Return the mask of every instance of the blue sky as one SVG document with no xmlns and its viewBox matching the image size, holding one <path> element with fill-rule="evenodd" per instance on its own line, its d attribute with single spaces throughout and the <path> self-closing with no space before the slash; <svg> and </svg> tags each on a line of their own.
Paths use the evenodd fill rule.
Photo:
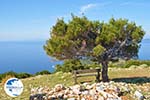
<svg viewBox="0 0 150 100">
<path fill-rule="evenodd" d="M 37 41 L 46 40 L 50 37 L 49 36 L 50 27 L 55 24 L 57 18 L 59 18 L 63 17 L 66 21 L 70 19 L 70 14 L 73 13 L 76 15 L 81 16 L 82 13 L 87 16 L 90 20 L 94 20 L 107 21 L 113 16 L 115 18 L 126 18 L 130 20 L 128 21 L 135 21 L 138 25 L 142 25 L 143 29 L 147 32 L 144 38 L 150 38 L 150 12 L 149 14 L 150 6 L 150 0 L 73 0 L 21 0 L 0 0 L 0 41 Z"/>
</svg>

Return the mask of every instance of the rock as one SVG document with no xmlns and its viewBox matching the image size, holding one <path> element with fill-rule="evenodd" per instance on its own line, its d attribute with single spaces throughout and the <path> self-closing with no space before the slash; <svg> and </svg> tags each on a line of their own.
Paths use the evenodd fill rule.
<svg viewBox="0 0 150 100">
<path fill-rule="evenodd" d="M 35 93 L 35 89 L 32 88 L 31 91 L 31 95 L 34 95 Z"/>
<path fill-rule="evenodd" d="M 64 87 L 62 84 L 58 84 L 52 89 L 47 88 L 49 87 L 43 87 L 31 88 L 31 93 L 30 97 L 34 99 L 30 99 L 30 100 L 34 100 L 35 99 L 39 100 L 38 98 L 46 100 L 62 100 L 66 99 L 71 100 L 129 100 L 127 94 L 131 94 L 130 95 L 132 98 L 134 94 L 138 100 L 143 100 L 144 98 L 143 94 L 138 91 L 135 91 L 135 89 L 137 90 L 141 90 L 144 92 L 149 91 L 148 87 L 146 87 L 150 85 L 148 83 L 143 85 L 139 85 L 139 86 L 135 84 L 126 83 L 122 82 L 115 82 L 111 81 L 106 83 L 103 82 L 90 84 L 89 83 L 79 84 L 81 85 L 76 85 L 68 87 Z M 145 98 L 149 98 L 146 96 L 145 94 Z M 44 94 L 46 95 L 41 95 Z M 133 99 L 135 99 L 134 97 Z"/>
<path fill-rule="evenodd" d="M 52 96 L 48 96 L 48 100 L 55 100 L 57 98 L 56 95 L 50 95 Z"/>
<path fill-rule="evenodd" d="M 53 91 L 49 91 L 48 94 L 51 95 L 55 92 L 52 90 Z"/>
<path fill-rule="evenodd" d="M 64 89 L 64 86 L 62 84 L 59 84 L 55 85 L 54 91 L 57 92 L 58 92 Z"/>
<path fill-rule="evenodd" d="M 92 85 L 88 85 L 84 88 L 89 90 L 93 88 L 93 86 Z"/>
<path fill-rule="evenodd" d="M 58 93 L 57 97 L 60 99 L 63 99 L 64 93 L 60 93 L 62 92 Z"/>
<path fill-rule="evenodd" d="M 144 95 L 138 91 L 135 91 L 134 95 L 139 99 L 137 100 L 144 100 Z"/>
<path fill-rule="evenodd" d="M 46 100 L 48 99 L 47 96 L 43 96 L 43 99 Z"/>
<path fill-rule="evenodd" d="M 80 87 L 80 91 L 83 91 L 87 88 L 85 86 L 81 85 Z"/>
<path fill-rule="evenodd" d="M 118 93 L 121 91 L 118 87 L 115 87 L 114 90 L 117 94 Z"/>
<path fill-rule="evenodd" d="M 73 91 L 73 89 L 77 89 L 80 90 L 80 85 L 75 85 L 70 87 Z"/>
<path fill-rule="evenodd" d="M 66 95 L 63 96 L 65 100 L 66 99 L 69 97 Z"/>
<path fill-rule="evenodd" d="M 73 91 L 73 93 L 78 95 L 81 94 L 80 90 L 76 89 L 71 90 Z"/>
<path fill-rule="evenodd" d="M 66 95 L 70 93 L 70 89 L 68 87 L 65 91 L 64 89 L 64 94 Z"/>
<path fill-rule="evenodd" d="M 102 96 L 99 96 L 98 99 L 95 98 L 95 99 L 92 100 L 105 100 L 106 99 Z"/>
<path fill-rule="evenodd" d="M 70 87 L 72 89 L 73 93 L 77 94 L 81 94 L 80 89 L 81 91 L 81 86 L 80 85 L 77 85 Z"/>
<path fill-rule="evenodd" d="M 88 95 L 89 93 L 89 91 L 85 90 L 87 91 L 83 91 L 82 94 L 84 95 Z"/>
<path fill-rule="evenodd" d="M 81 100 L 87 100 L 85 98 L 81 98 Z"/>
<path fill-rule="evenodd" d="M 30 96 L 29 100 L 44 100 L 43 96 L 45 96 L 45 94 L 36 94 L 31 96 Z"/>
<path fill-rule="evenodd" d="M 44 87 L 43 89 L 42 87 L 38 89 L 38 93 L 41 94 L 43 93 Z"/>
<path fill-rule="evenodd" d="M 69 98 L 66 100 L 77 100 L 74 98 Z"/>
<path fill-rule="evenodd" d="M 99 91 L 103 91 L 105 89 L 103 88 L 105 87 L 100 86 L 96 87 L 96 90 Z"/>
<path fill-rule="evenodd" d="M 96 90 L 92 89 L 93 90 L 89 90 L 89 94 L 92 96 L 95 96 L 96 94 Z"/>
</svg>

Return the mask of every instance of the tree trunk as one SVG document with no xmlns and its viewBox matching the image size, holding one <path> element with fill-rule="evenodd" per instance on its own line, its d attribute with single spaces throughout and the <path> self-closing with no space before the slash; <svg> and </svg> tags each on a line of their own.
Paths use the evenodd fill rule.
<svg viewBox="0 0 150 100">
<path fill-rule="evenodd" d="M 102 81 L 104 82 L 108 82 L 109 81 L 108 76 L 108 62 L 107 61 L 103 61 L 101 62 L 102 66 Z"/>
</svg>

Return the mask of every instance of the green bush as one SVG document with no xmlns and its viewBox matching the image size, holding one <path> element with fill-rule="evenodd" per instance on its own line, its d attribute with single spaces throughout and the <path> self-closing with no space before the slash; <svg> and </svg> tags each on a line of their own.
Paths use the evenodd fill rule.
<svg viewBox="0 0 150 100">
<path fill-rule="evenodd" d="M 139 66 L 143 64 L 145 64 L 149 66 L 150 66 L 150 61 L 146 61 L 134 60 L 131 60 L 127 61 L 124 67 L 127 68 L 128 68 L 133 65 Z"/>
<path fill-rule="evenodd" d="M 12 76 L 16 77 L 17 75 L 18 74 L 12 71 L 7 72 L 2 74 L 0 74 L 0 83 L 2 80 L 3 79 L 7 76 Z"/>
<path fill-rule="evenodd" d="M 0 76 L 0 83 L 3 78 L 3 75 L 1 73 Z"/>
<path fill-rule="evenodd" d="M 33 76 L 32 74 L 26 73 L 18 73 L 17 76 L 17 78 L 21 79 L 22 78 L 27 78 Z"/>
<path fill-rule="evenodd" d="M 18 73 L 11 71 L 7 72 L 6 72 L 2 74 L 0 74 L 0 83 L 1 81 L 1 80 L 8 76 L 12 76 L 20 79 L 23 78 L 27 78 L 33 76 L 32 74 L 24 73 Z"/>
<path fill-rule="evenodd" d="M 80 61 L 78 60 L 65 60 L 63 64 L 61 65 L 56 65 L 55 70 L 55 72 L 61 71 L 64 72 L 70 72 L 77 69 L 83 69 L 83 67 Z"/>
<path fill-rule="evenodd" d="M 116 62 L 109 62 L 109 65 L 107 66 L 114 68 L 118 67 L 117 68 L 119 67 L 124 68 L 124 67 L 126 63 L 126 61 L 124 60 L 119 60 Z"/>
<path fill-rule="evenodd" d="M 44 70 L 40 72 L 38 72 L 34 75 L 40 75 L 51 74 L 48 70 Z"/>
<path fill-rule="evenodd" d="M 10 71 L 2 74 L 0 74 L 0 80 L 1 80 L 7 76 L 10 76 L 8 75 L 12 76 L 17 77 L 17 73 L 13 72 L 14 71 Z"/>
<path fill-rule="evenodd" d="M 61 65 L 56 65 L 55 68 L 55 72 L 61 71 L 64 72 L 72 72 L 73 70 L 86 69 L 95 68 L 100 67 L 100 65 L 93 62 L 88 63 L 90 62 L 88 61 L 84 61 L 84 64 L 83 61 L 79 60 L 75 60 L 71 59 L 73 60 L 65 60 L 63 64 Z"/>
<path fill-rule="evenodd" d="M 147 64 L 145 65 L 150 66 L 150 61 L 146 60 L 148 61 L 144 60 L 130 60 L 126 61 L 124 60 L 120 60 L 120 61 L 113 63 L 113 62 L 109 64 L 109 67 L 113 67 L 117 68 L 115 67 L 119 68 L 117 67 L 124 68 L 128 68 L 132 66 L 133 65 L 137 66 L 137 67 L 143 64 Z"/>
</svg>

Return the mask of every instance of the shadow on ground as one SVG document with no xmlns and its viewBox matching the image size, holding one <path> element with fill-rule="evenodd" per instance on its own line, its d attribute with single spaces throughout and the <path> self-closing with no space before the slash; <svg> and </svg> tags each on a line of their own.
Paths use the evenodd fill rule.
<svg viewBox="0 0 150 100">
<path fill-rule="evenodd" d="M 150 77 L 131 77 L 129 78 L 117 78 L 111 79 L 112 81 L 119 82 L 123 82 L 136 84 L 140 83 L 138 84 L 146 83 L 150 82 Z"/>
</svg>

